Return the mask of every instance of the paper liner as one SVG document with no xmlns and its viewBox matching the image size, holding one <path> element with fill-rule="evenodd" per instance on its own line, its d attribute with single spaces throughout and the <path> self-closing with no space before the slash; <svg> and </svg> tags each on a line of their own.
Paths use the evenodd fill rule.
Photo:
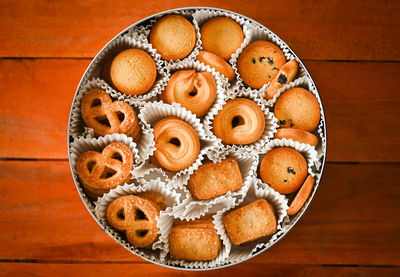
<svg viewBox="0 0 400 277">
<path fill-rule="evenodd" d="M 78 191 L 85 205 L 89 208 L 92 213 L 94 213 L 94 206 L 92 202 L 86 193 L 83 185 L 79 181 L 78 175 L 76 171 L 76 163 L 80 155 L 87 151 L 93 150 L 100 152 L 104 149 L 104 147 L 113 142 L 121 142 L 128 146 L 131 150 L 134 156 L 134 163 L 133 167 L 134 169 L 137 163 L 138 150 L 136 149 L 136 145 L 133 141 L 131 137 L 127 137 L 126 135 L 116 134 L 112 135 L 107 135 L 103 137 L 95 138 L 85 138 L 81 137 L 75 140 L 70 145 L 70 160 L 73 178 L 78 186 L 77 185 Z M 133 178 L 132 170 L 131 173 Z"/>
<path fill-rule="evenodd" d="M 193 15 L 194 18 L 197 22 L 199 27 L 201 28 L 201 26 L 209 20 L 215 17 L 227 17 L 232 19 L 236 21 L 242 28 L 243 33 L 244 37 L 244 41 L 242 43 L 240 48 L 238 48 L 236 52 L 241 48 L 248 44 L 251 37 L 251 32 L 250 28 L 251 24 L 250 21 L 241 16 L 227 12 L 223 11 L 207 9 L 200 9 L 202 10 L 197 10 Z M 201 49 L 203 49 L 202 46 Z M 234 55 L 233 53 L 232 56 Z"/>
<path fill-rule="evenodd" d="M 227 101 L 237 98 L 247 98 L 253 101 L 260 107 L 264 114 L 265 120 L 265 128 L 263 133 L 261 137 L 256 141 L 250 144 L 243 145 L 233 144 L 226 144 L 225 147 L 237 151 L 261 151 L 265 144 L 269 142 L 273 137 L 276 130 L 279 126 L 275 117 L 273 113 L 269 112 L 269 109 L 262 104 L 262 101 L 256 91 L 252 90 L 241 90 L 234 86 L 234 87 L 228 89 L 224 102 L 211 109 L 203 121 L 206 133 L 210 136 L 212 135 L 215 136 L 213 132 L 213 122 L 215 117 L 218 113 L 223 107 Z"/>
<path fill-rule="evenodd" d="M 206 71 L 211 73 L 213 76 L 217 86 L 217 90 L 216 97 L 213 103 L 210 107 L 208 111 L 205 115 L 200 118 L 206 117 L 209 112 L 210 112 L 212 108 L 219 107 L 223 102 L 224 104 L 225 87 L 227 87 L 227 79 L 214 70 L 215 69 L 198 61 L 189 61 L 188 60 L 172 64 L 168 64 L 166 67 L 170 75 L 171 75 L 177 71 L 183 70 L 194 69 L 198 72 L 202 72 Z"/>
<path fill-rule="evenodd" d="M 289 139 L 290 140 L 283 138 L 285 139 L 274 139 L 269 142 L 264 148 L 262 152 L 260 153 L 259 162 L 260 160 L 259 167 L 260 165 L 262 160 L 266 153 L 270 151 L 275 148 L 284 147 L 289 147 L 294 149 L 301 153 L 303 155 L 307 162 L 308 168 L 308 173 L 312 175 L 313 176 L 315 176 L 316 172 L 314 172 L 313 167 L 315 163 L 318 159 L 318 155 L 316 151 L 314 146 Z"/>
<path fill-rule="evenodd" d="M 218 212 L 214 217 L 214 222 L 221 237 L 224 241 L 228 239 L 230 246 L 230 253 L 228 259 L 225 260 L 225 263 L 234 263 L 246 259 L 254 254 L 260 248 L 267 247 L 277 240 L 282 233 L 282 225 L 287 219 L 288 202 L 286 197 L 266 186 L 257 178 L 252 178 L 252 183 L 246 196 L 238 201 L 235 207 L 235 209 L 249 204 L 258 199 L 264 198 L 269 203 L 273 205 L 277 221 L 277 232 L 271 236 L 264 237 L 259 239 L 244 246 L 238 246 L 231 243 L 229 237 L 223 224 L 223 218 L 232 208 L 225 209 Z"/>
<path fill-rule="evenodd" d="M 168 189 L 164 182 L 163 182 L 158 178 L 147 182 L 139 181 L 139 185 L 132 185 L 126 184 L 111 190 L 106 194 L 99 198 L 95 204 L 95 214 L 104 230 L 120 244 L 132 252 L 136 254 L 156 262 L 159 258 L 160 251 L 153 251 L 159 249 L 163 249 L 162 241 L 160 240 L 162 233 L 162 229 L 160 225 L 160 219 L 163 213 L 167 214 L 172 211 L 174 206 L 179 203 L 180 194 L 177 193 L 173 190 Z M 108 224 L 106 215 L 108 206 L 116 199 L 122 196 L 138 194 L 144 192 L 152 192 L 160 194 L 165 197 L 164 203 L 167 207 L 165 211 L 161 211 L 159 216 L 157 218 L 157 226 L 159 229 L 158 233 L 161 236 L 152 244 L 152 250 L 137 248 L 129 243 L 125 238 L 122 232 L 115 229 Z"/>
<path fill-rule="evenodd" d="M 191 22 L 195 29 L 196 35 L 196 42 L 194 47 L 190 54 L 186 57 L 182 59 L 172 60 L 163 60 L 167 64 L 171 64 L 182 61 L 189 60 L 194 60 L 198 54 L 200 49 L 200 44 L 201 44 L 199 27 L 197 23 L 193 18 L 193 10 L 175 10 L 168 13 L 168 15 L 175 14 L 183 16 Z M 162 17 L 167 15 L 165 14 L 161 15 L 157 15 L 150 19 L 146 25 L 139 27 L 141 28 L 132 29 L 128 32 L 127 36 L 145 38 L 145 42 L 151 45 L 155 51 L 157 51 L 150 42 L 149 37 L 151 30 L 152 26 Z M 161 59 L 162 61 L 161 55 L 157 52 Z"/>
<path fill-rule="evenodd" d="M 152 261 L 188 268 L 215 268 L 221 265 L 232 264 L 248 258 L 261 250 L 270 246 L 294 225 L 310 202 L 317 188 L 321 177 L 320 168 L 326 147 L 325 120 L 323 113 L 322 104 L 314 84 L 301 62 L 283 41 L 265 27 L 260 27 L 256 23 L 234 14 L 227 12 L 207 9 L 172 11 L 168 14 L 181 14 L 190 20 L 195 27 L 197 40 L 193 51 L 183 60 L 185 64 L 193 63 L 201 47 L 199 26 L 212 17 L 217 16 L 227 16 L 237 21 L 243 28 L 245 39 L 241 46 L 231 58 L 230 62 L 234 69 L 236 76 L 235 81 L 230 85 L 226 78 L 221 78 L 226 82 L 224 95 L 225 99 L 220 104 L 217 100 L 212 107 L 213 112 L 220 110 L 225 101 L 238 97 L 258 97 L 257 104 L 264 106 L 263 111 L 268 113 L 268 107 L 273 107 L 279 94 L 291 87 L 297 86 L 302 78 L 308 77 L 308 90 L 315 94 L 319 102 L 321 110 L 321 119 L 317 129 L 314 133 L 321 140 L 309 159 L 303 151 L 308 163 L 309 171 L 317 179 L 309 198 L 300 211 L 295 216 L 285 216 L 278 226 L 278 232 L 271 237 L 264 238 L 260 243 L 254 241 L 254 248 L 238 251 L 232 247 L 222 224 L 223 213 L 229 211 L 236 205 L 244 204 L 261 191 L 268 191 L 268 197 L 280 197 L 286 201 L 286 206 L 280 206 L 286 212 L 288 203 L 286 198 L 273 190 L 256 177 L 252 179 L 253 183 L 247 193 L 234 196 L 230 195 L 225 197 L 225 201 L 213 205 L 200 212 L 195 209 L 191 212 L 187 212 L 188 208 L 183 202 L 187 201 L 187 191 L 184 185 L 192 172 L 197 169 L 205 155 L 212 161 L 218 161 L 223 157 L 222 153 L 229 151 L 239 155 L 246 151 L 251 155 L 256 155 L 261 159 L 266 152 L 275 147 L 292 145 L 296 149 L 296 142 L 290 140 L 277 142 L 269 138 L 265 141 L 267 149 L 261 147 L 257 150 L 253 147 L 223 146 L 220 140 L 213 135 L 211 123 L 216 113 L 212 114 L 211 109 L 204 120 L 205 125 L 208 117 L 208 127 L 203 128 L 199 120 L 178 105 L 173 104 L 170 109 L 165 107 L 160 103 L 144 103 L 157 100 L 157 96 L 167 84 L 169 71 L 164 67 L 174 68 L 175 64 L 182 61 L 164 61 L 148 41 L 148 36 L 154 23 L 164 15 L 155 16 L 138 25 L 134 26 L 113 40 L 101 50 L 88 69 L 82 80 L 71 112 L 70 131 L 73 142 L 69 145 L 72 173 L 82 200 L 91 212 L 95 215 L 95 207 L 84 191 L 83 186 L 79 184 L 75 168 L 75 164 L 80 152 L 91 149 L 103 150 L 100 144 L 107 144 L 104 140 L 120 139 L 121 135 L 115 134 L 95 139 L 93 130 L 82 125 L 82 119 L 76 117 L 76 104 L 80 111 L 81 93 L 85 85 L 101 84 L 102 88 L 115 99 L 122 100 L 129 103 L 137 109 L 146 105 L 148 112 L 145 118 L 157 121 L 157 115 L 178 116 L 190 123 L 193 120 L 200 138 L 205 145 L 193 167 L 185 173 L 181 172 L 172 177 L 163 169 L 144 165 L 142 170 L 134 168 L 133 176 L 138 180 L 133 180 L 137 186 L 125 184 L 114 189 L 104 196 L 122 191 L 129 187 L 133 189 L 142 189 L 148 183 L 158 183 L 163 189 L 172 191 L 177 195 L 175 204 L 166 211 L 160 213 L 157 225 L 160 229 L 161 234 L 158 241 L 153 244 L 153 251 L 146 253 L 132 247 L 129 243 L 119 240 L 114 236 L 118 234 L 110 227 L 102 223 L 101 227 L 124 247 L 132 252 Z M 265 90 L 269 84 L 264 85 L 261 89 L 256 90 L 246 86 L 237 71 L 236 62 L 245 47 L 254 40 L 266 40 L 274 43 L 281 48 L 287 60 L 296 59 L 299 63 L 299 72 L 294 81 L 281 89 L 272 101 L 264 99 Z M 168 237 L 174 219 L 196 218 L 205 213 L 214 213 L 218 212 L 213 221 L 222 240 L 223 246 L 217 261 L 203 262 L 173 261 L 168 256 Z M 140 96 L 130 96 L 117 91 L 100 78 L 102 66 L 106 58 L 124 49 L 133 47 L 144 50 L 152 56 L 157 66 L 157 80 L 150 92 Z M 138 114 L 142 130 L 150 130 L 152 145 L 154 146 L 151 123 L 143 120 L 143 113 Z M 147 161 L 148 157 L 153 154 L 153 150 L 145 151 L 140 149 L 140 142 L 137 151 L 142 159 Z M 272 115 L 273 134 L 278 126 L 276 118 Z M 135 164 L 140 164 L 136 157 L 135 153 Z M 314 161 L 314 165 L 310 166 L 310 160 Z M 292 194 L 288 197 L 293 198 L 296 194 Z"/>
<path fill-rule="evenodd" d="M 326 149 L 326 140 L 324 132 L 325 119 L 324 116 L 322 103 L 317 90 L 315 86 L 311 80 L 307 77 L 302 77 L 304 78 L 299 78 L 289 84 L 285 85 L 285 86 L 278 90 L 277 94 L 270 100 L 262 103 L 271 107 L 275 106 L 275 104 L 280 95 L 290 89 L 296 87 L 300 87 L 304 88 L 312 93 L 316 98 L 319 104 L 321 117 L 318 127 L 312 133 L 317 136 L 319 141 L 317 147 L 316 145 L 316 150 L 318 154 L 318 158 L 315 162 L 316 171 L 320 169 L 322 158 Z"/>
<path fill-rule="evenodd" d="M 258 162 L 258 156 L 253 153 L 242 151 L 234 151 L 233 149 L 229 149 L 222 152 L 214 162 L 220 162 L 225 159 L 232 158 L 237 161 L 242 176 L 243 184 L 241 188 L 233 192 L 230 191 L 223 195 L 215 197 L 211 199 L 203 200 L 195 200 L 187 188 L 188 178 L 180 187 L 185 192 L 186 198 L 183 203 L 176 207 L 176 212 L 187 219 L 199 218 L 207 213 L 213 213 L 209 211 L 212 210 L 219 211 L 226 203 L 227 197 L 238 198 L 243 198 L 246 194 L 252 182 L 251 180 L 256 174 Z"/>
<path fill-rule="evenodd" d="M 293 148 L 302 154 L 305 158 L 307 162 L 308 169 L 308 173 L 315 178 L 315 184 L 319 183 L 319 180 L 321 176 L 319 170 L 317 170 L 315 165 L 319 160 L 318 154 L 315 149 L 315 147 L 308 144 L 301 143 L 290 139 L 275 139 L 266 145 L 264 153 L 259 155 L 259 161 L 260 161 L 257 172 L 257 176 L 259 176 L 259 167 L 264 156 L 270 151 L 275 148 L 284 147 L 289 147 Z M 296 213 L 296 215 L 290 217 L 298 218 L 302 214 L 302 210 L 307 207 L 313 196 L 318 186 L 314 185 L 313 189 L 308 199 L 300 211 Z M 290 220 L 292 221 L 286 220 L 283 225 L 282 232 L 285 233 L 293 225 L 292 222 L 298 221 Z M 297 192 L 287 195 L 290 204 L 293 199 L 294 199 L 297 194 Z M 262 186 L 268 186 L 270 189 L 270 185 L 259 180 L 259 183 L 262 183 Z"/>
<path fill-rule="evenodd" d="M 151 45 L 141 41 L 135 40 L 127 36 L 123 36 L 115 39 L 108 44 L 96 57 L 88 69 L 84 79 L 82 83 L 85 84 L 89 80 L 96 78 L 101 78 L 101 73 L 104 62 L 115 55 L 124 50 L 132 48 L 143 50 L 152 57 L 156 65 L 157 73 L 156 79 L 151 89 L 146 93 L 139 95 L 129 95 L 121 92 L 113 88 L 110 84 L 106 83 L 107 89 L 111 95 L 115 95 L 114 98 L 121 99 L 126 99 L 128 103 L 133 104 L 133 103 L 147 100 L 159 94 L 164 88 L 167 82 L 167 74 L 163 68 L 164 63 L 160 60 L 160 56 L 155 50 L 151 48 Z"/>
<path fill-rule="evenodd" d="M 249 38 L 242 46 L 232 57 L 230 61 L 235 72 L 237 80 L 237 85 L 241 88 L 251 88 L 245 84 L 238 71 L 237 66 L 237 61 L 240 55 L 247 46 L 252 42 L 259 40 L 263 40 L 271 42 L 277 45 L 282 51 L 286 58 L 287 63 L 294 58 L 299 64 L 299 69 L 297 74 L 295 78 L 300 78 L 306 75 L 306 71 L 304 69 L 302 64 L 298 58 L 294 54 L 290 49 L 287 44 L 283 41 L 276 35 L 268 29 L 264 27 L 261 27 L 253 23 L 250 23 L 249 34 Z M 265 96 L 265 91 L 268 87 L 270 83 L 268 83 L 263 85 L 263 87 L 259 89 L 254 89 L 263 99 Z"/>
<path fill-rule="evenodd" d="M 119 97 L 111 91 L 109 90 L 109 86 L 102 80 L 97 78 L 90 81 L 85 84 L 78 92 L 76 96 L 76 100 L 72 108 L 71 115 L 70 128 L 70 132 L 71 136 L 75 139 L 81 136 L 85 138 L 93 138 L 97 137 L 94 132 L 92 128 L 85 126 L 81 113 L 81 104 L 82 98 L 86 93 L 92 89 L 97 88 L 103 89 L 107 93 L 108 93 L 113 100 L 117 99 L 121 101 L 129 102 L 121 96 Z M 155 149 L 154 144 L 154 137 L 151 129 L 139 119 L 139 123 L 141 130 L 142 134 L 140 139 L 136 146 L 138 150 L 139 154 L 137 164 L 142 164 L 151 155 L 152 155 Z M 142 106 L 137 103 L 133 103 L 132 106 L 137 114 L 139 114 L 140 108 Z"/>
<path fill-rule="evenodd" d="M 302 215 L 304 210 L 307 208 L 311 201 L 318 187 L 316 184 L 318 184 L 321 178 L 320 174 L 315 174 L 317 175 L 313 176 L 315 179 L 314 185 L 310 194 L 307 200 L 303 205 L 301 209 L 294 215 L 289 215 L 287 221 L 286 219 L 284 223 L 282 226 L 282 233 L 286 233 L 297 221 Z M 291 193 L 293 194 L 287 196 L 289 201 L 289 208 L 291 203 L 296 196 L 298 192 L 294 193 Z"/>
<path fill-rule="evenodd" d="M 217 228 L 217 233 L 221 239 L 221 249 L 216 259 L 209 261 L 197 261 L 177 260 L 173 259 L 168 255 L 169 251 L 169 235 L 171 230 L 173 226 L 174 221 L 179 219 L 181 220 L 185 220 L 185 218 L 175 217 L 174 212 L 166 213 L 161 216 L 159 220 L 161 229 L 162 227 L 162 234 L 159 239 L 163 242 L 163 249 L 160 256 L 161 261 L 166 264 L 178 266 L 186 268 L 211 268 L 215 267 L 220 264 L 224 263 L 227 258 L 229 254 L 230 249 L 229 247 L 230 245 L 226 238 L 222 238 Z M 231 197 L 229 203 L 223 208 L 228 209 L 233 206 L 235 201 Z"/>
<path fill-rule="evenodd" d="M 131 28 L 125 33 L 122 35 L 129 37 L 134 40 L 139 41 L 146 43 L 148 43 L 146 31 L 146 29 L 144 25 L 137 25 Z"/>
<path fill-rule="evenodd" d="M 109 144 L 116 142 L 121 142 L 128 146 L 131 150 L 134 157 L 134 162 L 133 167 L 140 165 L 140 159 L 138 156 L 138 152 L 136 144 L 131 137 L 129 137 L 124 134 L 113 134 L 111 135 L 107 135 L 103 137 L 93 138 L 86 138 L 80 137 L 76 139 L 71 143 L 70 148 L 70 153 L 71 165 L 74 170 L 77 161 L 80 155 L 86 152 L 91 150 L 100 152 Z M 130 172 L 133 173 L 133 171 Z"/>
<path fill-rule="evenodd" d="M 138 116 L 144 123 L 153 126 L 160 120 L 167 117 L 177 117 L 185 121 L 195 129 L 200 141 L 200 152 L 198 157 L 194 163 L 186 169 L 176 172 L 169 171 L 164 169 L 161 169 L 168 178 L 169 184 L 180 186 L 177 184 L 183 183 L 188 178 L 188 174 L 190 174 L 199 167 L 208 151 L 222 147 L 221 141 L 215 138 L 207 136 L 204 131 L 203 125 L 197 117 L 189 111 L 179 105 L 181 104 L 173 103 L 171 105 L 160 102 L 154 102 L 152 103 L 147 103 L 142 109 Z M 142 167 L 136 169 L 134 173 L 137 178 L 143 177 L 149 171 L 153 171 L 158 168 L 149 162 L 148 158 Z"/>
<path fill-rule="evenodd" d="M 236 53 L 238 52 L 240 48 L 242 48 L 249 43 L 250 37 L 250 25 L 251 25 L 250 21 L 238 15 L 223 11 L 208 9 L 200 9 L 202 10 L 197 10 L 193 15 L 194 18 L 200 28 L 206 22 L 212 18 L 221 16 L 230 18 L 236 21 L 242 28 L 243 33 L 244 37 L 244 40 L 241 45 L 237 50 Z M 226 77 L 223 78 L 227 81 Z M 236 81 L 237 80 L 233 81 L 235 83 Z M 202 46 L 201 49 L 203 49 Z M 232 56 L 234 55 L 233 53 Z M 229 86 L 229 81 L 228 84 Z"/>
</svg>

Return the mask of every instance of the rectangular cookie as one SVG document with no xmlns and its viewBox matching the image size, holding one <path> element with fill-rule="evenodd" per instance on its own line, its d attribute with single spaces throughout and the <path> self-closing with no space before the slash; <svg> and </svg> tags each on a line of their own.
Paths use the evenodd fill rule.
<svg viewBox="0 0 400 277">
<path fill-rule="evenodd" d="M 173 228 L 171 230 L 169 237 L 169 248 L 171 257 L 175 259 L 181 260 L 199 261 L 212 260 L 216 258 L 221 248 L 221 242 L 212 222 L 212 218 L 202 218 L 192 221 L 177 221 Z"/>
<path fill-rule="evenodd" d="M 195 199 L 210 199 L 224 194 L 230 191 L 234 191 L 239 190 L 243 183 L 241 173 L 237 161 L 231 158 L 229 158 L 217 163 L 209 162 L 202 165 L 192 174 L 188 182 L 187 188 Z"/>
<path fill-rule="evenodd" d="M 238 245 L 258 239 L 262 237 L 276 233 L 277 229 L 277 221 L 274 212 L 273 206 L 264 199 L 258 199 L 252 203 L 227 213 L 223 218 L 223 223 L 230 239 L 233 244 Z"/>
</svg>

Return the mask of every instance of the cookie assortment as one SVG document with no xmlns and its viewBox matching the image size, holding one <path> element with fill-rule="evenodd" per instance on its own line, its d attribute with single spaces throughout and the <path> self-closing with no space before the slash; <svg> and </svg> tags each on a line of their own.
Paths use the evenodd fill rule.
<svg viewBox="0 0 400 277">
<path fill-rule="evenodd" d="M 183 9 L 154 17 L 130 28 L 107 45 L 90 65 L 75 96 L 70 121 L 70 157 L 73 174 L 83 200 L 105 231 L 131 252 L 156 263 L 189 268 L 213 268 L 242 261 L 273 244 L 290 229 L 305 208 L 320 180 L 321 166 L 325 151 L 324 121 L 321 102 L 313 82 L 304 67 L 282 40 L 268 30 L 237 14 L 210 9 Z"/>
</svg>

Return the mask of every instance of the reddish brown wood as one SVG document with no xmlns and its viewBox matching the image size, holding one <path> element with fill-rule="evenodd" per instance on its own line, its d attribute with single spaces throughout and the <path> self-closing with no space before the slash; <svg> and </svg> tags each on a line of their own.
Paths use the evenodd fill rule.
<svg viewBox="0 0 400 277">
<path fill-rule="evenodd" d="M 0 276 L 170 276 L 206 275 L 336 276 L 400 276 L 400 213 L 399 209 L 400 189 L 397 175 L 400 169 L 400 134 L 398 126 L 400 101 L 398 83 L 400 72 L 400 1 L 346 1 L 342 0 L 322 1 L 253 1 L 225 0 L 109 1 L 102 0 L 88 1 L 18 1 L 2 0 L 0 4 L 0 88 L 2 98 L 0 102 L 0 159 L 11 158 L 16 161 L 0 161 L 0 193 L 3 197 L 0 206 Z M 103 232 L 86 210 L 74 186 L 67 160 L 67 124 L 70 107 L 77 85 L 92 57 L 109 41 L 122 30 L 137 21 L 160 11 L 187 6 L 213 6 L 241 13 L 268 27 L 289 44 L 305 63 L 315 81 L 324 104 L 328 129 L 328 162 L 357 162 L 353 164 L 328 163 L 319 189 L 307 212 L 294 228 L 274 247 L 250 260 L 229 268 L 202 273 L 176 271 L 149 263 L 125 250 Z M 35 159 L 62 159 L 58 161 L 18 161 L 22 158 Z"/>
<path fill-rule="evenodd" d="M 398 202 L 400 191 L 396 175 L 400 168 L 400 164 L 362 164 L 358 165 L 338 164 L 328 164 L 320 187 L 307 212 L 290 233 L 272 248 L 247 262 L 248 265 L 266 267 L 270 264 L 334 264 L 343 265 L 352 264 L 363 265 L 400 266 L 400 238 L 398 234 L 400 228 Z M 0 166 L 0 195 L 4 196 L 0 215 L 0 260 L 27 259 L 42 262 L 66 262 L 70 261 L 91 262 L 142 262 L 143 260 L 131 254 L 116 243 L 101 230 L 86 210 L 79 197 L 72 180 L 67 162 L 43 162 L 1 161 Z"/>
<path fill-rule="evenodd" d="M 198 272 L 178 271 L 151 264 L 54 264 L 40 264 L 18 263 L 6 263 L 0 264 L 0 269 L 3 276 L 90 276 L 95 275 L 99 277 L 103 276 L 107 277 L 112 276 L 195 276 L 225 276 L 221 274 L 232 276 L 248 275 L 249 274 L 261 276 L 322 276 L 395 276 L 400 274 L 400 268 L 362 267 L 332 267 L 308 265 L 262 264 L 251 264 L 248 262 L 216 271 Z"/>
<path fill-rule="evenodd" d="M 328 130 L 328 161 L 380 161 L 393 162 L 400 161 L 400 149 L 397 143 L 400 139 L 400 133 L 397 128 L 400 117 L 397 76 L 400 76 L 400 63 L 377 63 L 373 62 L 363 63 L 323 62 L 308 61 L 306 64 L 317 85 L 325 108 Z M 5 92 L 0 103 L 0 157 L 27 158 L 48 158 L 67 159 L 66 133 L 69 111 L 76 88 L 89 60 L 52 59 L 16 60 L 2 59 L 0 63 L 0 90 Z M 374 72 L 371 76 L 368 72 Z"/>
<path fill-rule="evenodd" d="M 398 124 L 400 117 L 400 101 L 397 78 L 400 74 L 400 63 L 351 63 L 329 62 L 313 62 L 307 61 L 305 64 L 316 84 L 324 106 L 327 122 L 328 144 L 328 161 L 348 161 L 367 162 L 372 161 L 395 162 L 400 161 L 400 149 L 397 142 L 400 141 L 400 135 Z"/>
<path fill-rule="evenodd" d="M 351 1 L 338 0 L 325 2 L 305 1 L 278 1 L 274 2 L 254 1 L 250 2 L 237 0 L 231 1 L 170 0 L 166 1 L 135 1 L 123 0 L 118 2 L 102 0 L 96 1 L 15 1 L 8 0 L 0 2 L 0 56 L 5 57 L 92 57 L 112 38 L 124 29 L 139 20 L 155 13 L 174 8 L 189 6 L 211 6 L 235 11 L 258 21 L 269 28 L 287 42 L 302 59 L 345 60 L 400 60 L 400 35 L 399 20 L 400 6 L 398 1 Z"/>
<path fill-rule="evenodd" d="M 0 104 L 0 142 L 1 146 L 0 157 L 28 158 L 67 158 L 67 129 L 69 113 L 74 94 L 79 81 L 90 61 L 86 60 L 13 60 L 0 60 L 0 90 L 8 93 L 2 93 L 2 100 Z"/>
</svg>

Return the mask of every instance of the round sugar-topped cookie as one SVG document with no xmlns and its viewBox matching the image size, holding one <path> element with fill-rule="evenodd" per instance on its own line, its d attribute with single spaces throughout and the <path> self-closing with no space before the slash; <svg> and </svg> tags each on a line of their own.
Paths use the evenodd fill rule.
<svg viewBox="0 0 400 277">
<path fill-rule="evenodd" d="M 160 53 L 162 58 L 166 60 L 176 60 L 185 58 L 194 48 L 196 41 L 196 35 L 194 27 L 187 19 L 179 15 L 169 15 L 163 17 L 156 22 L 152 28 L 150 34 L 150 42 L 156 50 Z"/>
<path fill-rule="evenodd" d="M 110 77 L 113 85 L 120 91 L 126 94 L 133 95 L 138 95 L 143 94 L 150 90 L 156 79 L 157 74 L 156 65 L 151 56 L 144 51 L 139 49 L 128 49 L 119 53 L 112 61 L 110 69 Z"/>
<path fill-rule="evenodd" d="M 226 17 L 214 17 L 206 22 L 200 29 L 202 44 L 204 50 L 215 54 L 220 57 L 228 61 L 231 57 L 241 45 L 244 40 L 244 35 L 241 26 L 237 22 L 230 18 Z"/>
</svg>

